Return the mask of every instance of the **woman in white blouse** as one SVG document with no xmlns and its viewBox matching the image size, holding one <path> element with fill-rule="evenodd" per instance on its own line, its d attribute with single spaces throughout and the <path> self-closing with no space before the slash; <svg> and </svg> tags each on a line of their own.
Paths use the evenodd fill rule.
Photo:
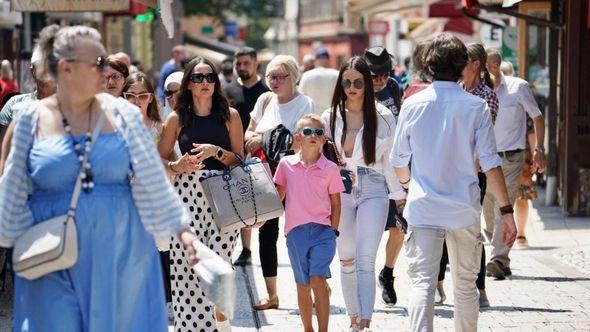
<svg viewBox="0 0 590 332">
<path fill-rule="evenodd" d="M 251 114 L 251 119 L 245 135 L 245 142 L 246 152 L 255 156 L 262 157 L 262 134 L 266 131 L 273 129 L 280 124 L 284 125 L 293 135 L 296 130 L 296 122 L 305 115 L 313 112 L 313 104 L 311 99 L 297 91 L 296 86 L 301 74 L 297 62 L 293 57 L 285 55 L 276 55 L 267 66 L 266 75 L 266 82 L 271 91 L 261 95 L 258 99 Z M 253 307 L 258 310 L 274 309 L 279 307 L 279 302 L 276 291 L 277 262 L 277 248 L 276 244 L 279 232 L 278 219 L 267 220 L 259 230 L 259 252 L 263 274 L 268 293 L 268 297 Z"/>
<path fill-rule="evenodd" d="M 335 90 L 331 109 L 327 110 L 322 117 L 330 135 L 346 161 L 346 169 L 352 172 L 353 184 L 352 192 L 341 194 L 342 202 L 338 251 L 341 262 L 341 279 L 346 308 L 351 322 L 351 331 L 369 331 L 375 300 L 375 258 L 387 219 L 389 196 L 396 197 L 403 191 L 394 174 L 388 158 L 393 142 L 393 136 L 395 132 L 395 120 L 393 114 L 383 106 L 375 102 L 371 75 L 368 64 L 360 57 L 354 56 L 341 67 L 337 84 Z"/>
</svg>

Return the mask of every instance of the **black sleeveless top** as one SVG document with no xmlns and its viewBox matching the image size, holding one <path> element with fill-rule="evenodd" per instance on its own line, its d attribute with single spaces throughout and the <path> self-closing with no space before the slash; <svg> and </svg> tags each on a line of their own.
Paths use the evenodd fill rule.
<svg viewBox="0 0 590 332">
<path fill-rule="evenodd" d="M 188 122 L 190 124 L 181 128 L 178 138 L 180 149 L 183 155 L 186 153 L 195 155 L 189 151 L 194 148 L 192 143 L 203 144 L 213 144 L 231 152 L 231 143 L 229 133 L 225 123 L 215 118 L 212 114 L 205 116 L 199 116 L 192 114 Z M 211 157 L 204 160 L 205 165 L 204 169 L 209 170 L 223 170 L 226 166 L 214 157 Z"/>
</svg>

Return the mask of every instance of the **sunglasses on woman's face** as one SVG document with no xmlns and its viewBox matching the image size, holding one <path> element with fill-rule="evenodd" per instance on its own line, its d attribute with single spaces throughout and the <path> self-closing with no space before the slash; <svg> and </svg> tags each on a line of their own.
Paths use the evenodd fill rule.
<svg viewBox="0 0 590 332">
<path fill-rule="evenodd" d="M 315 128 L 307 127 L 305 128 L 304 128 L 299 131 L 302 136 L 307 137 L 314 135 L 317 137 L 321 137 L 324 136 L 325 132 L 326 131 L 322 128 Z"/>
<path fill-rule="evenodd" d="M 144 93 L 136 94 L 128 92 L 124 92 L 123 95 L 124 98 L 129 101 L 132 102 L 135 100 L 137 100 L 141 102 L 145 102 L 148 101 L 151 95 L 151 93 Z"/>
<path fill-rule="evenodd" d="M 93 61 L 86 61 L 74 58 L 68 58 L 64 60 L 68 62 L 86 63 L 94 66 L 97 70 L 102 72 L 103 71 L 105 67 L 107 62 L 105 57 L 101 56 L 99 56 Z"/>
<path fill-rule="evenodd" d="M 361 79 L 355 79 L 352 83 L 350 80 L 346 79 L 342 81 L 342 86 L 344 89 L 348 89 L 352 87 L 351 86 L 355 88 L 356 89 L 360 89 L 364 88 L 364 81 Z"/>
<path fill-rule="evenodd" d="M 207 74 L 199 73 L 192 73 L 189 77 L 189 81 L 193 83 L 202 83 L 205 81 L 208 83 L 214 83 L 215 81 L 215 74 L 213 73 L 205 73 Z"/>
</svg>

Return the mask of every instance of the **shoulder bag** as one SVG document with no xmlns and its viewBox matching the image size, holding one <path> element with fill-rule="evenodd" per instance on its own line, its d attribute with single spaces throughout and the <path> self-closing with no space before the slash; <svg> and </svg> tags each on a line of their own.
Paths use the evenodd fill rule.
<svg viewBox="0 0 590 332">
<path fill-rule="evenodd" d="M 255 225 L 258 222 L 280 217 L 284 211 L 282 203 L 269 172 L 258 157 L 244 160 L 236 154 L 239 160 L 239 164 L 226 168 L 222 173 L 205 175 L 200 181 L 212 211 L 216 225 L 222 233 Z"/>
<path fill-rule="evenodd" d="M 105 115 L 101 112 L 87 150 L 86 151 L 77 177 L 70 204 L 67 213 L 38 223 L 31 227 L 16 240 L 13 250 L 12 259 L 14 272 L 21 277 L 30 280 L 34 280 L 52 272 L 70 268 L 77 262 L 78 253 L 77 232 L 75 222 L 75 212 L 79 199 L 82 187 L 82 178 L 93 144 L 96 140 L 102 128 Z"/>
</svg>

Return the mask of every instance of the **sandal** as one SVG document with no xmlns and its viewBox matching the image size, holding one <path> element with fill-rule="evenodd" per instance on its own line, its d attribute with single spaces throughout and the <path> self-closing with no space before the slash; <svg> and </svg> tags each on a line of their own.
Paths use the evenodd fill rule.
<svg viewBox="0 0 590 332">
<path fill-rule="evenodd" d="M 524 236 L 518 236 L 516 237 L 516 241 L 518 245 L 518 246 L 522 247 L 526 247 L 528 246 L 528 242 L 526 237 Z"/>
<path fill-rule="evenodd" d="M 274 297 L 273 299 L 263 299 L 257 304 L 252 307 L 256 310 L 262 311 L 260 310 L 277 309 L 279 306 L 279 301 L 278 297 Z"/>
</svg>

